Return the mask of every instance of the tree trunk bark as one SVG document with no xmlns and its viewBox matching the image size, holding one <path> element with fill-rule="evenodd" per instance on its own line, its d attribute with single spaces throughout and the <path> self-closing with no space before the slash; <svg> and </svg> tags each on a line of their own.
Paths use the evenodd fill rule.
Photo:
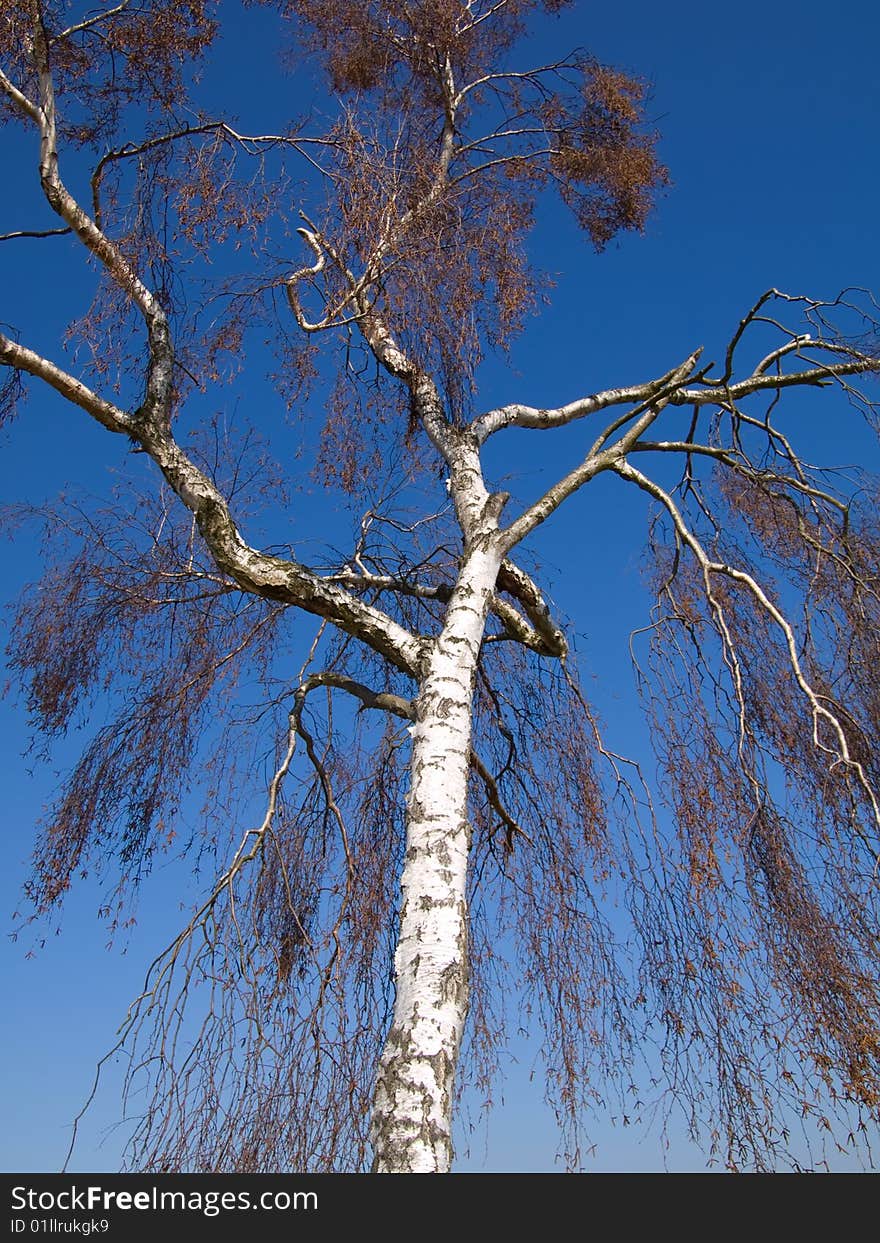
<svg viewBox="0 0 880 1243">
<path fill-rule="evenodd" d="M 451 1121 L 455 1068 L 468 1005 L 468 920 L 466 892 L 470 831 L 467 815 L 467 791 L 475 672 L 490 600 L 503 554 L 490 535 L 468 551 L 440 633 L 436 641 L 416 703 L 410 788 L 407 805 L 407 845 L 401 879 L 402 898 L 399 939 L 395 957 L 396 998 L 392 1023 L 380 1061 L 373 1111 L 374 1172 L 448 1172 L 452 1157 Z"/>
</svg>

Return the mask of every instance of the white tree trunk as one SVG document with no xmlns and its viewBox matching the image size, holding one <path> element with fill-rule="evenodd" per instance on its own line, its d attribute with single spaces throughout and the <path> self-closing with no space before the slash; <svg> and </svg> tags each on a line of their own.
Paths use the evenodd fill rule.
<svg viewBox="0 0 880 1243">
<path fill-rule="evenodd" d="M 407 812 L 407 846 L 401 879 L 402 899 L 399 940 L 395 958 L 396 996 L 393 1019 L 380 1063 L 373 1113 L 374 1171 L 388 1173 L 448 1171 L 452 1157 L 451 1124 L 454 1076 L 468 1002 L 468 921 L 466 891 L 470 830 L 467 817 L 467 790 L 475 671 L 489 604 L 502 556 L 491 537 L 468 553 L 418 696 Z"/>
</svg>

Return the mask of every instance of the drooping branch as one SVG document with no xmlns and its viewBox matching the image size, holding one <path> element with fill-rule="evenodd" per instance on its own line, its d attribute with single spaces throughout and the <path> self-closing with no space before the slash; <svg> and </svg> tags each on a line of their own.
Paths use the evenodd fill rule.
<svg viewBox="0 0 880 1243">
<path fill-rule="evenodd" d="M 320 146 L 333 145 L 331 140 L 304 137 L 296 134 L 243 134 L 224 120 L 202 122 L 197 125 L 188 125 L 160 134 L 156 134 L 140 142 L 131 142 L 106 152 L 98 161 L 91 176 L 92 214 L 97 227 L 102 228 L 101 186 L 107 169 L 116 163 L 136 159 L 185 140 L 205 135 L 213 135 L 234 147 L 239 147 L 248 154 L 262 154 L 276 148 L 290 148 L 301 154 L 310 143 Z"/>
<path fill-rule="evenodd" d="M 180 448 L 168 431 L 144 423 L 93 393 L 82 383 L 42 357 L 0 334 L 0 361 L 42 379 L 73 404 L 86 411 L 109 430 L 125 434 L 138 441 L 153 458 L 180 499 L 193 514 L 219 568 L 245 590 L 276 601 L 299 605 L 307 611 L 330 619 L 386 655 L 399 668 L 414 675 L 420 666 L 420 641 L 385 614 L 294 561 L 259 552 L 246 543 L 237 528 L 226 501 L 220 491 Z"/>
<path fill-rule="evenodd" d="M 854 769 L 843 761 L 827 721 L 817 742 L 814 707 L 795 674 L 788 637 L 748 584 L 723 572 L 734 566 L 754 580 L 777 610 L 802 605 L 802 625 L 785 618 L 796 637 L 801 670 L 820 704 L 834 713 L 845 734 L 850 754 L 877 789 L 876 680 L 868 665 L 876 659 L 875 524 L 870 505 L 854 508 L 851 527 L 770 488 L 767 481 L 716 469 L 708 480 L 693 518 L 686 511 L 691 489 L 649 491 L 665 518 L 652 529 L 650 572 L 658 594 L 650 628 L 651 669 L 636 668 L 647 701 L 664 791 L 675 813 L 654 895 L 646 892 L 645 984 L 660 981 L 668 1021 L 663 1057 L 676 1074 L 716 1085 L 726 1159 L 733 1169 L 757 1157 L 777 1169 L 788 1137 L 775 1112 L 819 1118 L 855 1116 L 860 1129 L 876 1111 L 880 1074 L 875 922 L 877 865 L 877 825 L 872 801 Z M 659 493 L 671 496 L 681 519 L 713 568 L 707 573 Z M 695 1119 L 703 1113 L 706 1100 L 691 1097 Z M 802 537 L 806 521 L 812 522 L 813 545 Z M 755 1057 L 756 1040 L 769 1060 Z"/>
<path fill-rule="evenodd" d="M 328 742 L 320 743 L 302 717 L 309 693 L 332 682 L 332 670 L 307 677 L 303 667 L 260 825 L 246 833 L 207 900 L 198 907 L 186 928 L 153 963 L 141 994 L 131 1008 L 114 1051 L 129 1055 L 129 1087 L 147 1081 L 148 1105 L 140 1107 L 130 1156 L 134 1168 L 262 1170 L 274 1163 L 269 1154 L 284 1151 L 283 1164 L 296 1168 L 362 1169 L 366 1150 L 365 1122 L 374 1073 L 376 1042 L 386 1020 L 389 943 L 384 931 L 399 840 L 396 809 L 400 794 L 394 746 L 385 748 L 370 781 L 335 758 Z M 312 779 L 292 772 L 291 763 L 298 738 L 304 741 Z M 213 1110 L 214 1123 L 193 1125 L 208 1100 L 223 1100 L 223 1113 Z M 197 1033 L 198 1057 L 185 1036 L 191 1025 Z M 230 983 L 222 991 L 215 988 L 218 972 Z M 356 1015 L 348 1003 L 355 991 L 359 1001 Z"/>
<path fill-rule="evenodd" d="M 485 788 L 489 805 L 497 814 L 505 830 L 505 846 L 508 851 L 513 850 L 516 838 L 521 837 L 530 844 L 532 840 L 529 835 L 509 813 L 503 803 L 497 781 L 483 762 L 475 750 L 471 749 L 470 758 L 471 765 L 479 777 Z"/>
<path fill-rule="evenodd" d="M 662 487 L 624 460 L 611 467 L 620 477 L 633 483 L 663 505 L 671 519 L 678 537 L 696 558 L 703 574 L 707 593 L 729 656 L 740 708 L 740 747 L 745 734 L 745 708 L 738 658 L 723 611 L 712 590 L 712 578 L 722 577 L 744 586 L 762 609 L 781 631 L 792 674 L 809 707 L 813 723 L 813 745 L 828 756 L 832 770 L 839 765 L 853 774 L 870 804 L 876 829 L 880 834 L 880 800 L 860 760 L 853 756 L 844 723 L 807 678 L 794 629 L 777 605 L 769 597 L 752 575 L 736 567 L 710 558 L 669 494 Z M 860 834 L 876 865 L 880 867 L 880 849 Z M 831 747 L 822 737 L 822 723 L 830 730 L 834 743 Z"/>
</svg>

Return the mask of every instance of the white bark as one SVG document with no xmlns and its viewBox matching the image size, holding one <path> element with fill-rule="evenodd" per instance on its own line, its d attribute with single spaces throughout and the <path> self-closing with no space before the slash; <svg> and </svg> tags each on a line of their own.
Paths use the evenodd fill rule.
<svg viewBox="0 0 880 1243">
<path fill-rule="evenodd" d="M 373 1112 L 374 1170 L 386 1173 L 447 1172 L 452 1158 L 451 1123 L 455 1068 L 468 1004 L 468 926 L 466 891 L 470 830 L 467 818 L 467 791 L 474 679 L 484 628 L 503 552 L 496 534 L 483 538 L 468 553 L 417 699 L 407 816 L 407 846 L 401 880 L 402 898 L 399 941 L 395 957 L 396 998 L 392 1023 L 381 1059 Z"/>
</svg>

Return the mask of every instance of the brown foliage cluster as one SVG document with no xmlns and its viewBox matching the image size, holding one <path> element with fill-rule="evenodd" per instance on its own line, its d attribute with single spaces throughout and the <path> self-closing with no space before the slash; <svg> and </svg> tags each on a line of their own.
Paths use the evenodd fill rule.
<svg viewBox="0 0 880 1243">
<path fill-rule="evenodd" d="M 645 89 L 642 83 L 616 69 L 587 62 L 581 87 L 582 106 L 570 116 L 560 109 L 558 101 L 550 101 L 541 112 L 555 139 L 550 167 L 564 201 L 571 207 L 581 226 L 599 250 L 622 230 L 642 230 L 654 205 L 657 191 L 667 184 L 667 175 L 655 152 L 656 137 L 641 133 Z"/>
<path fill-rule="evenodd" d="M 392 6 L 373 0 L 259 0 L 302 22 L 296 36 L 321 55 L 334 93 L 374 92 L 386 107 L 398 108 L 407 95 L 418 90 L 430 103 L 438 103 L 437 70 L 447 59 L 456 74 L 480 76 L 523 34 L 528 16 L 534 11 L 558 12 L 572 0 L 508 0 L 490 20 L 481 20 L 480 6 L 466 6 L 458 0 L 413 0 Z"/>
<path fill-rule="evenodd" d="M 440 378 L 450 412 L 458 417 L 467 407 L 475 370 L 487 348 L 504 347 L 535 303 L 538 280 L 527 261 L 524 244 L 532 225 L 538 192 L 555 187 L 599 250 L 620 230 L 641 229 L 667 176 L 655 153 L 656 138 L 644 129 L 644 88 L 637 80 L 578 55 L 559 65 L 512 72 L 505 59 L 531 9 L 561 6 L 510 4 L 480 21 L 463 5 L 445 0 L 389 8 L 362 0 L 334 4 L 295 3 L 286 10 L 307 23 L 303 36 L 325 58 L 333 89 L 345 100 L 342 119 L 327 136 L 331 189 L 316 225 L 331 258 L 312 288 L 322 327 L 334 327 L 362 313 L 365 305 L 379 315 L 418 366 Z"/>
<path fill-rule="evenodd" d="M 317 306 L 322 327 L 355 331 L 367 308 L 380 314 L 416 364 L 437 376 L 455 418 L 467 409 L 476 368 L 487 350 L 504 347 L 534 305 L 542 279 L 529 267 L 524 248 L 541 187 L 556 187 L 599 249 L 620 229 L 640 228 L 666 176 L 643 125 L 643 87 L 634 79 L 584 58 L 512 73 L 506 59 L 534 11 L 557 11 L 563 4 L 524 0 L 485 10 L 439 0 L 390 7 L 365 0 L 282 3 L 300 44 L 323 60 L 341 105 L 339 120 L 307 139 L 324 175 L 295 194 L 281 161 L 267 167 L 264 147 L 240 143 L 188 105 L 192 72 L 216 34 L 210 5 L 198 0 L 178 6 L 152 0 L 64 34 L 64 7 L 42 6 L 59 106 L 60 157 L 65 170 L 69 141 L 90 145 L 101 158 L 93 172 L 93 215 L 174 318 L 179 392 L 216 378 L 218 351 L 237 358 L 277 275 L 248 280 L 238 289 L 206 290 L 211 252 L 229 241 L 262 256 L 286 246 L 285 215 L 299 207 L 316 220 L 331 257 L 304 300 Z M 141 327 L 126 292 L 104 276 L 91 307 L 70 326 L 69 343 L 86 347 L 92 360 L 91 381 L 112 382 L 121 400 L 135 404 Z M 30 5 L 15 2 L 2 19 L 9 66 L 35 98 Z M 138 132 L 116 137 L 122 113 L 135 118 Z M 365 441 L 381 442 L 381 425 L 367 419 Z M 351 451 L 349 476 L 363 474 L 364 462 Z M 329 411 L 331 424 L 348 411 L 343 400 Z M 297 136 L 289 133 L 273 142 L 295 149 Z M 242 168 L 247 156 L 259 156 L 255 174 Z"/>
<path fill-rule="evenodd" d="M 350 496 L 363 496 L 375 488 L 376 477 L 381 477 L 389 432 L 396 433 L 406 419 L 409 403 L 400 388 L 383 382 L 374 374 L 370 381 L 352 370 L 350 353 L 349 364 L 338 373 L 328 400 L 326 419 L 322 428 L 315 469 L 318 476 L 326 486 L 337 486 Z M 418 460 L 414 447 L 410 446 L 408 471 Z M 365 369 L 372 370 L 371 360 L 356 355 L 358 361 Z"/>
<path fill-rule="evenodd" d="M 206 134 L 181 134 L 173 141 L 146 141 L 117 149 L 99 163 L 93 182 L 95 215 L 133 269 L 153 290 L 175 327 L 178 400 L 193 390 L 219 382 L 224 374 L 222 359 L 237 363 L 242 354 L 245 330 L 261 318 L 252 290 L 235 298 L 216 288 L 211 268 L 218 247 L 246 248 L 248 255 L 265 243 L 269 216 L 276 210 L 279 185 L 259 167 L 241 172 L 241 152 L 221 129 Z M 122 399 L 137 404 L 143 365 L 142 321 L 125 291 L 103 271 L 88 309 L 68 326 L 67 341 L 85 351 L 83 371 L 95 383 L 110 384 Z"/>
<path fill-rule="evenodd" d="M 719 1098 L 712 1103 L 698 1092 L 690 1101 L 694 1118 L 717 1109 L 728 1124 L 715 1140 L 730 1165 L 767 1160 L 789 1144 L 785 1126 L 812 1116 L 826 1130 L 832 1110 L 850 1118 L 876 1117 L 880 1096 L 880 1001 L 875 968 L 878 950 L 876 876 L 878 840 L 875 795 L 880 777 L 878 715 L 878 546 L 875 514 L 850 509 L 845 518 L 834 506 L 799 492 L 786 475 L 736 470 L 719 472 L 701 491 L 697 521 L 713 515 L 706 537 L 719 562 L 753 573 L 793 623 L 800 678 L 784 633 L 746 585 L 715 572 L 708 581 L 686 551 L 655 548 L 659 591 L 647 693 L 666 793 L 676 814 L 677 838 L 667 843 L 663 873 L 638 922 L 647 929 L 645 990 L 660 982 L 668 1028 L 663 1053 L 683 1084 L 699 1065 L 714 1065 Z M 756 1072 L 758 1044 L 773 1074 Z"/>
<path fill-rule="evenodd" d="M 530 196 L 501 175 L 438 190 L 431 138 L 416 132 L 407 133 L 390 156 L 384 143 L 359 130 L 351 116 L 334 132 L 338 191 L 328 202 L 324 226 L 336 252 L 348 256 L 351 268 L 376 272 L 369 285 L 372 306 L 390 326 L 416 365 L 441 379 L 451 413 L 460 417 L 469 403 L 475 371 L 486 349 L 504 345 L 521 324 L 535 297 L 534 279 L 526 263 L 521 244 L 533 218 Z M 327 274 L 321 296 L 324 307 L 347 300 L 349 279 L 340 265 Z"/>
<path fill-rule="evenodd" d="M 750 710 L 790 772 L 809 773 L 825 807 L 833 805 L 842 823 L 850 814 L 848 788 L 858 803 L 880 783 L 877 723 L 880 718 L 880 681 L 877 674 L 878 634 L 880 630 L 880 530 L 877 520 L 877 494 L 870 488 L 841 514 L 806 504 L 761 481 L 746 487 L 726 481 L 723 492 L 728 552 L 742 560 L 758 551 L 778 570 L 780 598 L 787 600 L 785 583 L 794 589 L 800 602 L 801 656 L 806 674 L 823 704 L 837 719 L 853 764 L 840 766 L 840 782 L 828 780 L 828 754 L 840 743 L 827 719 L 819 721 L 816 734 L 819 744 L 781 719 L 780 703 L 790 702 L 790 718 L 804 716 L 790 700 L 779 700 L 785 670 L 779 673 L 773 696 L 762 694 L 757 685 L 746 684 Z M 751 627 L 744 625 L 741 641 L 751 669 L 759 670 L 760 641 Z M 866 837 L 875 836 L 867 806 L 862 812 Z M 864 772 L 864 782 L 853 767 L 856 763 Z"/>
<path fill-rule="evenodd" d="M 224 125 L 201 118 L 189 100 L 194 77 L 217 32 L 211 0 L 187 0 L 181 5 L 151 0 L 134 5 L 110 6 L 109 12 L 84 14 L 69 4 L 40 4 L 55 101 L 61 176 L 72 184 L 74 168 L 90 180 L 90 198 L 81 202 L 127 263 L 153 292 L 175 326 L 178 393 L 218 378 L 217 354 L 238 355 L 241 345 L 240 319 L 234 314 L 218 314 L 216 306 L 200 321 L 205 301 L 218 292 L 211 266 L 218 247 L 265 247 L 265 222 L 277 210 L 285 182 L 275 171 L 269 179 L 262 161 L 242 168 L 243 149 Z M 83 373 L 90 383 L 111 388 L 117 398 L 136 407 L 143 382 L 143 323 L 129 293 L 100 264 L 92 303 L 69 324 L 67 344 L 84 358 Z M 25 0 L 5 7 L 0 19 L 0 38 L 5 68 L 34 102 L 40 99 L 33 35 L 34 5 Z M 85 147 L 89 156 L 76 156 L 73 147 Z M 16 396 L 4 386 L 4 399 Z M 211 292 L 205 285 L 211 271 Z"/>
<path fill-rule="evenodd" d="M 579 1169 L 584 1158 L 585 1119 L 596 1105 L 617 1106 L 623 1114 L 638 1112 L 634 1101 L 625 1102 L 640 1024 L 623 952 L 625 933 L 615 909 L 618 879 L 629 870 L 629 826 L 638 801 L 639 774 L 634 765 L 605 750 L 595 714 L 572 678 L 523 649 L 506 650 L 501 643 L 486 654 L 478 690 L 475 747 L 496 781 L 497 799 L 475 771 L 471 780 L 471 818 L 475 836 L 472 875 L 473 979 L 469 1036 L 472 1071 L 488 1096 L 515 1005 L 520 1025 L 538 1026 L 546 1074 L 545 1093 L 560 1126 L 567 1165 Z"/>
<path fill-rule="evenodd" d="M 23 682 L 36 738 L 64 735 L 83 722 L 98 702 L 107 704 L 110 719 L 96 731 L 69 775 L 38 839 L 28 893 L 37 913 L 46 913 L 60 901 L 75 876 L 93 868 L 105 878 L 118 868 L 122 888 L 137 883 L 157 852 L 168 848 L 180 833 L 181 799 L 194 788 L 187 777 L 197 757 L 207 762 L 201 739 L 207 721 L 231 723 L 237 681 L 268 664 L 279 614 L 262 602 L 243 597 L 201 560 L 190 525 L 168 510 L 168 497 L 131 506 L 121 494 L 110 511 L 67 510 L 45 516 L 50 555 L 46 575 L 23 594 L 14 620 L 8 652 L 9 664 Z M 234 789 L 235 773 L 230 769 L 225 780 Z M 128 523 L 119 527 L 120 513 L 127 512 Z"/>
<path fill-rule="evenodd" d="M 103 20 L 91 22 L 71 18 L 69 3 L 41 3 L 42 22 L 49 38 L 49 53 L 56 95 L 61 105 L 59 124 L 63 138 L 88 146 L 112 140 L 123 111 L 129 104 L 161 117 L 186 99 L 186 87 L 194 65 L 210 45 L 217 33 L 210 0 L 140 0 Z M 21 87 L 34 99 L 39 98 L 32 58 L 34 6 L 27 0 L 10 0 L 0 16 L 0 46 L 5 66 L 20 74 Z"/>
<path fill-rule="evenodd" d="M 373 730 L 326 692 L 310 696 L 297 721 L 297 766 L 248 865 L 208 897 L 185 932 L 159 960 L 123 1036 L 131 1056 L 131 1089 L 155 1091 L 156 1106 L 143 1115 L 130 1143 L 132 1168 L 261 1171 L 268 1168 L 353 1169 L 367 1164 L 366 1126 L 379 1042 L 387 1022 L 397 880 L 402 849 L 407 737 L 396 720 Z M 126 890 L 140 882 L 160 852 L 183 848 L 223 872 L 244 824 L 263 815 L 265 749 L 285 749 L 273 734 L 290 710 L 292 639 L 283 610 L 242 595 L 204 560 L 190 523 L 182 523 L 165 495 L 133 502 L 121 494 L 110 509 L 47 514 L 49 573 L 22 598 L 9 656 L 26 685 L 35 730 L 58 735 L 77 725 L 93 701 L 109 716 L 70 772 L 37 844 L 28 895 L 38 915 L 58 907 L 74 877 L 92 870 L 108 889 L 104 914 L 114 923 L 126 912 Z M 205 466 L 231 496 L 265 478 L 258 454 L 225 464 L 221 444 L 201 450 Z M 377 526 L 358 546 L 358 556 L 373 569 L 388 569 L 385 551 L 402 552 Z M 360 670 L 346 643 L 329 648 L 326 662 Z M 379 686 L 388 675 L 377 658 L 359 672 Z"/>
<path fill-rule="evenodd" d="M 127 1037 L 137 1078 L 159 1106 L 143 1115 L 132 1140 L 130 1163 L 134 1169 L 257 1172 L 273 1168 L 352 1171 L 368 1165 L 366 1128 L 380 1036 L 388 1021 L 393 928 L 389 920 L 403 840 L 401 813 L 404 775 L 399 730 L 390 726 L 376 737 L 336 738 L 325 717 L 328 703 L 311 706 L 301 741 L 309 740 L 298 782 L 280 807 L 253 866 L 212 899 L 206 918 L 212 944 L 197 936 L 174 947 L 148 983 L 149 996 Z M 188 1058 L 183 1050 L 197 1036 L 198 1059 Z M 221 991 L 212 986 L 217 978 L 226 981 Z M 189 997 L 186 1010 L 175 1002 Z"/>
</svg>

